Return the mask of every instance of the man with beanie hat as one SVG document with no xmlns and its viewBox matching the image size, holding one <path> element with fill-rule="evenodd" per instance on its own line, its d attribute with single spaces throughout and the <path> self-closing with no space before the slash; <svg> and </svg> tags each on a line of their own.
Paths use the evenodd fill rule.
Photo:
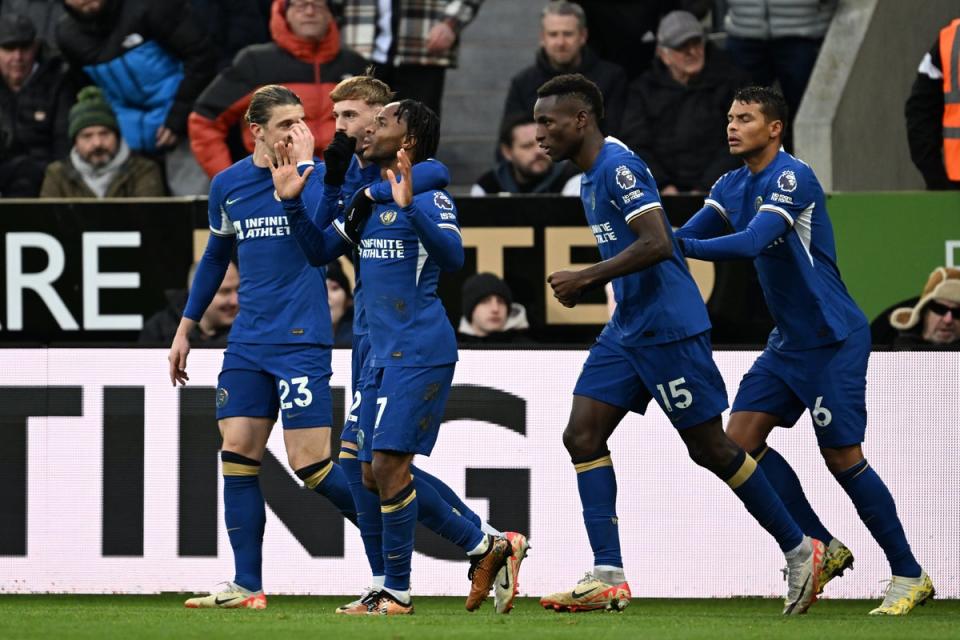
<svg viewBox="0 0 960 640">
<path fill-rule="evenodd" d="M 132 155 L 129 147 L 120 135 L 117 118 L 98 87 L 90 86 L 81 90 L 77 97 L 78 101 L 69 111 L 67 136 L 74 143 L 68 159 L 55 162 L 48 166 L 40 193 L 40 197 L 81 198 L 124 197 L 161 197 L 165 195 L 161 174 L 158 166 L 150 160 Z"/>
<path fill-rule="evenodd" d="M 463 315 L 458 328 L 458 341 L 462 343 L 505 343 L 530 341 L 521 332 L 529 328 L 525 308 L 520 304 L 514 303 L 511 290 L 505 282 L 492 273 L 480 273 L 469 277 L 464 283 L 462 290 Z"/>
<path fill-rule="evenodd" d="M 930 275 L 919 300 L 913 307 L 905 307 L 894 310 L 890 316 L 890 324 L 900 332 L 894 344 L 895 346 L 927 345 L 947 349 L 960 349 L 960 268 L 938 267 Z"/>
<path fill-rule="evenodd" d="M 36 29 L 27 16 L 5 12 L 0 19 L 0 197 L 37 197 L 47 165 L 55 159 L 66 157 L 69 150 L 67 139 L 67 111 L 75 99 L 76 87 L 62 59 L 38 39 Z"/>
</svg>

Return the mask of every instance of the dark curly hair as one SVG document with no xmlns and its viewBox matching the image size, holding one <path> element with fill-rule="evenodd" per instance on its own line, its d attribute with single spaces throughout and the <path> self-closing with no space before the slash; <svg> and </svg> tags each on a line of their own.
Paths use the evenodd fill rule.
<svg viewBox="0 0 960 640">
<path fill-rule="evenodd" d="M 541 85 L 537 91 L 538 97 L 542 98 L 556 95 L 560 99 L 569 97 L 577 99 L 592 112 L 598 122 L 602 121 L 604 113 L 603 95 L 596 84 L 581 74 L 564 74 L 555 77 Z"/>
</svg>

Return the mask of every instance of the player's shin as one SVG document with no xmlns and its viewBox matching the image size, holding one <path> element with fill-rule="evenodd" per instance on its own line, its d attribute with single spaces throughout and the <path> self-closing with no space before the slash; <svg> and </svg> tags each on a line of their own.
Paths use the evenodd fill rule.
<svg viewBox="0 0 960 640">
<path fill-rule="evenodd" d="M 864 458 L 848 469 L 836 474 L 837 480 L 853 502 L 860 517 L 884 552 L 889 562 L 894 576 L 914 578 L 921 576 L 922 570 L 912 553 L 901 523 L 898 517 L 894 500 L 887 487 L 879 476 Z"/>
<path fill-rule="evenodd" d="M 345 474 L 357 511 L 357 523 L 373 578 L 374 586 L 383 587 L 384 568 L 382 534 L 382 522 L 379 497 L 363 486 L 361 464 L 355 453 L 345 448 L 341 448 L 339 463 Z"/>
<path fill-rule="evenodd" d="M 428 528 L 460 547 L 466 552 L 473 550 L 484 540 L 485 535 L 477 525 L 460 513 L 450 504 L 443 499 L 432 483 L 423 478 L 424 471 L 411 467 L 414 478 L 413 483 L 416 489 L 418 508 L 418 519 Z"/>
<path fill-rule="evenodd" d="M 328 458 L 302 468 L 295 470 L 296 475 L 303 481 L 306 487 L 328 498 L 346 518 L 352 522 L 356 523 L 356 506 L 345 474 L 340 466 L 333 463 L 331 459 Z"/>
<path fill-rule="evenodd" d="M 733 461 L 717 475 L 727 483 L 757 522 L 773 536 L 782 550 L 787 552 L 798 548 L 803 541 L 804 534 L 792 517 L 768 480 L 753 458 L 740 448 Z"/>
<path fill-rule="evenodd" d="M 798 477 L 787 461 L 775 450 L 764 444 L 751 453 L 772 487 L 780 498 L 790 515 L 805 534 L 828 544 L 833 538 L 812 508 L 805 495 Z"/>
<path fill-rule="evenodd" d="M 417 492 L 412 481 L 393 496 L 381 501 L 380 509 L 383 522 L 383 549 L 385 572 L 385 581 L 384 588 L 402 602 L 409 602 L 410 572 L 418 510 Z"/>
<path fill-rule="evenodd" d="M 609 450 L 605 448 L 591 455 L 572 459 L 576 471 L 578 490 L 583 508 L 583 519 L 594 555 L 595 572 L 602 581 L 614 584 L 624 582 L 616 507 L 617 489 L 616 478 Z"/>
<path fill-rule="evenodd" d="M 264 501 L 259 482 L 260 462 L 229 451 L 221 451 L 222 469 L 224 480 L 224 491 L 225 523 L 234 555 L 235 569 L 234 583 L 250 591 L 260 591 L 262 587 L 262 543 L 266 518 Z"/>
<path fill-rule="evenodd" d="M 485 533 L 489 533 L 493 535 L 499 535 L 500 532 L 493 529 L 487 529 L 479 516 L 470 509 L 456 493 L 445 483 L 440 479 L 425 471 L 415 466 L 411 466 L 411 472 L 419 482 L 424 482 L 431 485 L 435 491 L 439 494 L 440 498 L 451 506 L 461 515 L 475 525 L 483 529 Z"/>
</svg>

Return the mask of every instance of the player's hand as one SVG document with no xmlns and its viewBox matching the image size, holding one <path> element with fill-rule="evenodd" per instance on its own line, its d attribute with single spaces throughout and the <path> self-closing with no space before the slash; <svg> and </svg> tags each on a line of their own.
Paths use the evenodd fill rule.
<svg viewBox="0 0 960 640">
<path fill-rule="evenodd" d="M 582 294 L 585 285 L 579 272 L 573 271 L 558 271 L 550 274 L 547 279 L 554 292 L 554 297 L 558 299 L 565 307 L 572 308 L 577 304 Z"/>
<path fill-rule="evenodd" d="M 405 151 L 401 148 L 397 153 L 397 161 L 399 172 L 399 179 L 392 169 L 387 169 L 387 175 L 391 188 L 393 199 L 399 207 L 403 208 L 409 206 L 412 202 L 413 198 L 412 179 L 412 165 Z"/>
<path fill-rule="evenodd" d="M 359 244 L 363 229 L 373 210 L 374 203 L 368 196 L 365 190 L 359 190 L 354 196 L 346 209 L 344 221 L 344 232 L 354 245 Z"/>
<path fill-rule="evenodd" d="M 456 40 L 456 35 L 452 28 L 445 22 L 439 22 L 430 29 L 427 36 L 426 43 L 427 52 L 433 54 L 441 54 L 450 50 Z"/>
<path fill-rule="evenodd" d="M 345 176 L 356 150 L 357 140 L 344 132 L 338 131 L 324 152 L 324 162 L 326 166 L 326 171 L 324 177 L 324 182 L 329 185 L 337 187 L 342 186 L 345 180 Z"/>
<path fill-rule="evenodd" d="M 189 378 L 186 372 L 187 357 L 190 351 L 190 347 L 189 342 L 186 336 L 178 332 L 175 336 L 168 357 L 170 378 L 173 386 L 178 384 L 185 385 Z"/>
<path fill-rule="evenodd" d="M 268 155 L 264 156 L 269 166 L 278 197 L 282 200 L 290 200 L 298 198 L 303 190 L 308 176 L 312 173 L 314 167 L 310 166 L 304 171 L 303 175 L 299 175 L 296 163 L 291 157 L 292 145 L 281 142 L 277 142 L 275 146 L 276 163 Z"/>
<path fill-rule="evenodd" d="M 291 156 L 295 163 L 312 161 L 314 156 L 315 143 L 315 139 L 310 129 L 303 121 L 294 124 L 290 130 L 290 139 L 289 141 L 292 146 L 292 151 Z"/>
</svg>

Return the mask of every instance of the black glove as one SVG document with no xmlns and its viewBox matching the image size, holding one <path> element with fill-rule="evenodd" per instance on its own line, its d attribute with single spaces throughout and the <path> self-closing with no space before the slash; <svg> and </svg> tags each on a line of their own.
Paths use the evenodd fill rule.
<svg viewBox="0 0 960 640">
<path fill-rule="evenodd" d="M 342 186 L 356 148 L 357 140 L 342 131 L 338 131 L 329 145 L 324 152 L 324 161 L 326 169 L 324 180 L 326 184 L 337 187 Z"/>
<path fill-rule="evenodd" d="M 364 226 L 372 213 L 374 202 L 365 195 L 362 188 L 355 195 L 346 210 L 344 220 L 344 232 L 353 244 L 358 245 L 361 237 Z"/>
</svg>

